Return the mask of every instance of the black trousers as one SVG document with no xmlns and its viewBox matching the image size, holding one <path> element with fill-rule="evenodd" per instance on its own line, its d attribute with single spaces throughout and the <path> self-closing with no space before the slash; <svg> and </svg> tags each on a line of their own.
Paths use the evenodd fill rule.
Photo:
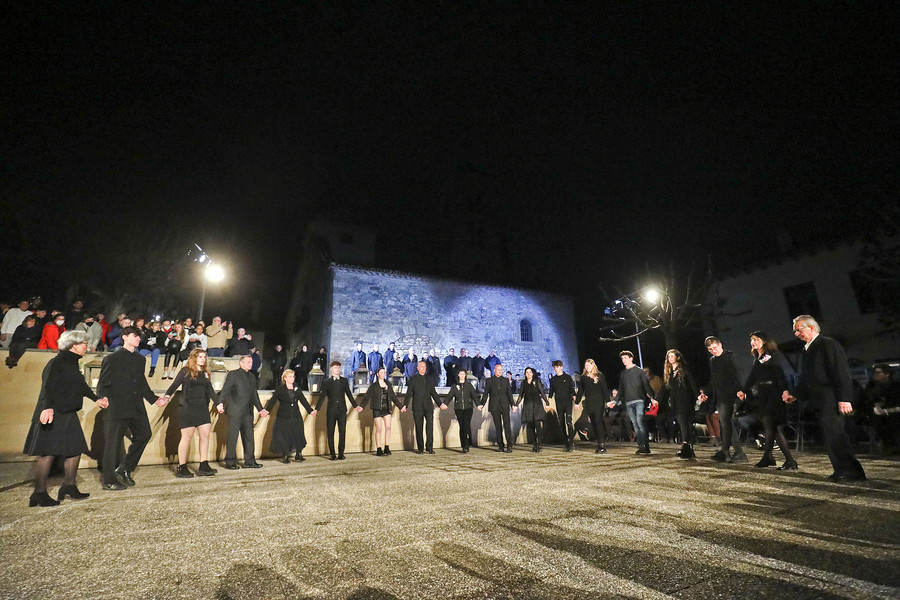
<svg viewBox="0 0 900 600">
<path fill-rule="evenodd" d="M 151 430 L 147 416 L 142 414 L 131 418 L 121 419 L 103 419 L 104 433 L 103 470 L 103 483 L 115 483 L 117 480 L 115 470 L 121 463 L 127 471 L 132 472 L 138 464 L 145 448 L 152 436 Z M 131 443 L 123 461 L 119 462 L 119 449 L 127 431 L 131 432 Z"/>
<path fill-rule="evenodd" d="M 734 421 L 734 409 L 735 403 L 730 401 L 718 402 L 717 409 L 719 413 L 722 439 L 722 448 L 727 454 L 730 446 L 733 446 L 735 455 L 744 453 L 739 443 L 740 433 Z"/>
<path fill-rule="evenodd" d="M 604 421 L 602 412 L 596 413 L 588 413 L 589 422 L 597 443 L 598 447 L 602 446 L 605 442 L 607 435 L 605 422 Z"/>
<path fill-rule="evenodd" d="M 509 409 L 491 413 L 495 428 L 499 448 L 504 449 L 512 446 L 513 443 Z"/>
<path fill-rule="evenodd" d="M 236 463 L 236 451 L 238 436 L 240 433 L 244 452 L 244 464 L 251 464 L 255 462 L 255 448 L 253 424 L 253 417 L 252 413 L 248 413 L 241 415 L 229 416 L 228 429 L 225 459 L 226 463 Z"/>
<path fill-rule="evenodd" d="M 817 417 L 823 436 L 824 443 L 835 474 L 842 475 L 864 475 L 864 470 L 854 455 L 851 443 L 844 427 L 844 417 L 835 408 L 817 410 Z"/>
<path fill-rule="evenodd" d="M 529 421 L 524 423 L 530 436 L 533 441 L 533 446 L 536 448 L 540 448 L 543 440 L 543 419 L 538 419 L 533 421 Z"/>
<path fill-rule="evenodd" d="M 414 420 L 417 446 L 417 450 L 421 450 L 429 451 L 433 450 L 433 419 L 434 415 L 433 411 L 423 413 L 419 412 L 414 412 L 413 416 Z M 423 440 L 423 427 L 425 428 Z"/>
<path fill-rule="evenodd" d="M 334 410 L 329 406 L 327 412 L 327 421 L 328 443 L 329 451 L 331 455 L 335 455 L 334 436 L 336 424 L 338 429 L 338 450 L 337 454 L 343 454 L 345 449 L 346 427 L 347 415 L 344 409 L 339 407 Z"/>
<path fill-rule="evenodd" d="M 471 421 L 473 413 L 473 408 L 462 410 L 455 410 L 455 412 L 459 426 L 459 430 L 461 447 L 465 449 L 472 447 Z"/>
<path fill-rule="evenodd" d="M 675 418 L 680 431 L 682 444 L 692 444 L 693 422 L 693 415 L 687 414 L 676 414 Z"/>
<path fill-rule="evenodd" d="M 557 398 L 556 407 L 556 412 L 561 432 L 566 440 L 566 447 L 571 446 L 574 440 L 575 432 L 572 419 L 573 411 L 573 406 L 571 401 L 561 401 Z"/>
</svg>

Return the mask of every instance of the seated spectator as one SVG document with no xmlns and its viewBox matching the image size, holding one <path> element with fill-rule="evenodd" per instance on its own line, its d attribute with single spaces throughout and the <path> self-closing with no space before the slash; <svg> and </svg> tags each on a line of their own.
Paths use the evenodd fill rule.
<svg viewBox="0 0 900 600">
<path fill-rule="evenodd" d="M 10 368 L 17 366 L 18 361 L 27 349 L 32 349 L 37 348 L 41 337 L 41 331 L 36 325 L 36 318 L 32 315 L 27 315 L 20 326 L 16 330 L 12 336 L 9 351 L 9 355 L 6 360 L 6 365 Z"/>
<path fill-rule="evenodd" d="M 85 317 L 87 313 L 85 309 L 83 300 L 76 298 L 70 307 L 65 313 L 65 319 L 70 328 L 74 328 L 78 324 L 85 320 Z"/>
<path fill-rule="evenodd" d="M 30 305 L 28 300 L 22 300 L 18 305 L 18 307 L 9 309 L 3 317 L 2 326 L 0 326 L 0 347 L 9 347 L 11 343 L 13 335 L 18 327 L 23 324 L 25 318 L 33 313 L 29 308 Z M 38 324 L 39 327 L 43 324 Z"/>
<path fill-rule="evenodd" d="M 75 330 L 84 332 L 88 334 L 88 351 L 94 352 L 98 350 L 103 333 L 102 326 L 97 322 L 93 316 L 89 315 L 75 326 Z"/>
<path fill-rule="evenodd" d="M 138 349 L 138 353 L 145 357 L 150 355 L 151 361 L 148 377 L 154 377 L 159 356 L 166 346 L 167 340 L 166 334 L 162 332 L 159 322 L 153 321 L 149 325 L 141 335 L 141 341 Z"/>
<path fill-rule="evenodd" d="M 54 321 L 46 324 L 43 329 L 41 338 L 38 344 L 38 349 L 50 349 L 57 353 L 58 350 L 58 340 L 60 335 L 66 331 L 65 324 L 65 316 L 58 312 Z"/>
<path fill-rule="evenodd" d="M 125 313 L 118 314 L 117 322 L 109 329 L 106 339 L 106 346 L 109 351 L 113 351 L 122 346 L 121 331 L 126 327 L 131 325 L 131 321 Z"/>
<path fill-rule="evenodd" d="M 869 418 L 872 428 L 881 442 L 885 453 L 890 454 L 897 454 L 900 450 L 900 383 L 893 380 L 893 370 L 889 364 L 880 363 L 873 366 L 873 381 L 866 389 L 867 404 L 872 408 Z"/>
<path fill-rule="evenodd" d="M 198 348 L 203 350 L 207 350 L 208 339 L 205 334 L 205 330 L 202 324 L 198 323 L 194 328 L 193 331 L 187 334 L 187 341 L 183 348 L 181 357 L 183 361 L 186 361 L 190 355 L 191 350 Z"/>
</svg>

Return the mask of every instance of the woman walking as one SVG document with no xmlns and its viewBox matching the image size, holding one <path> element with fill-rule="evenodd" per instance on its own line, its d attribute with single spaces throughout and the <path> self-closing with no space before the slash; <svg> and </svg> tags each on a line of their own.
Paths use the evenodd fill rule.
<svg viewBox="0 0 900 600">
<path fill-rule="evenodd" d="M 596 454 L 606 453 L 605 442 L 607 434 L 603 416 L 606 403 L 610 401 L 611 395 L 604 376 L 599 370 L 593 359 L 587 359 L 584 364 L 584 370 L 581 377 L 575 403 L 579 405 L 584 398 L 583 412 L 587 415 L 597 443 Z"/>
<path fill-rule="evenodd" d="M 58 354 L 47 363 L 42 375 L 42 386 L 32 420 L 32 426 L 25 441 L 24 453 L 38 457 L 35 467 L 35 489 L 29 500 L 29 506 L 56 506 L 67 496 L 75 500 L 87 498 L 90 494 L 79 492 L 76 483 L 76 476 L 81 454 L 87 452 L 88 448 L 77 412 L 82 408 L 84 396 L 90 398 L 101 408 L 108 408 L 108 400 L 97 396 L 87 384 L 78 366 L 79 359 L 84 356 L 88 346 L 88 334 L 80 331 L 62 332 L 58 340 Z M 57 456 L 64 457 L 64 481 L 58 492 L 56 501 L 47 494 L 47 479 L 52 463 Z"/>
<path fill-rule="evenodd" d="M 182 395 L 178 416 L 181 437 L 178 447 L 178 457 L 179 465 L 175 473 L 177 478 L 191 478 L 195 476 L 186 465 L 188 452 L 195 430 L 199 436 L 199 444 L 200 464 L 196 473 L 201 476 L 211 476 L 216 474 L 217 470 L 210 467 L 208 460 L 209 437 L 211 428 L 210 411 L 210 404 L 217 405 L 217 397 L 212 385 L 208 368 L 206 351 L 198 347 L 190 351 L 186 365 L 177 375 L 164 396 L 167 402 L 178 388 L 182 386 Z"/>
<path fill-rule="evenodd" d="M 682 445 L 681 449 L 676 455 L 683 459 L 691 459 L 695 457 L 691 442 L 695 402 L 698 395 L 698 388 L 692 375 L 687 369 L 686 363 L 681 353 L 676 349 L 671 349 L 667 351 L 664 367 L 664 386 L 661 392 L 664 400 L 668 400 L 680 430 Z"/>
<path fill-rule="evenodd" d="M 301 453 L 307 444 L 305 436 L 304 423 L 298 405 L 302 405 L 309 415 L 315 415 L 316 411 L 311 407 L 302 391 L 295 384 L 295 372 L 289 369 L 284 371 L 281 376 L 281 383 L 275 391 L 265 406 L 265 410 L 271 412 L 276 402 L 280 405 L 276 417 L 270 449 L 273 453 L 282 456 L 282 463 L 290 464 L 290 454 L 294 452 L 294 460 L 301 462 L 305 460 Z"/>
<path fill-rule="evenodd" d="M 547 396 L 540 381 L 531 367 L 527 367 L 524 372 L 524 377 L 515 406 L 524 403 L 522 411 L 522 423 L 526 425 L 533 438 L 533 452 L 541 452 L 543 423 L 549 403 Z"/>
<path fill-rule="evenodd" d="M 457 381 L 451 388 L 444 401 L 445 405 L 449 406 L 450 402 L 454 401 L 454 409 L 458 422 L 461 448 L 463 453 L 468 453 L 473 444 L 471 429 L 471 422 L 474 409 L 477 404 L 477 393 L 473 385 L 466 381 L 467 373 L 461 369 L 456 375 Z"/>
<path fill-rule="evenodd" d="M 375 441 L 377 449 L 376 456 L 388 456 L 392 454 L 389 445 L 391 434 L 391 424 L 393 408 L 395 406 L 402 409 L 404 405 L 397 397 L 392 385 L 386 378 L 386 369 L 382 365 L 376 373 L 376 381 L 370 385 L 366 393 L 360 403 L 360 407 L 371 406 L 375 428 Z M 383 441 L 383 450 L 380 442 Z"/>
</svg>

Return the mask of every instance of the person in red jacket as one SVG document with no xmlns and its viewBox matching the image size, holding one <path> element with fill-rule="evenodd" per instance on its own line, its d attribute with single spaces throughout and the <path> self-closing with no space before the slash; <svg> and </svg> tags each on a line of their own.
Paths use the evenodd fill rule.
<svg viewBox="0 0 900 600">
<path fill-rule="evenodd" d="M 44 326 L 41 339 L 38 344 L 38 349 L 50 349 L 55 352 L 58 351 L 58 340 L 61 334 L 66 331 L 65 324 L 65 317 L 61 314 L 57 314 L 54 321 L 48 323 Z"/>
</svg>

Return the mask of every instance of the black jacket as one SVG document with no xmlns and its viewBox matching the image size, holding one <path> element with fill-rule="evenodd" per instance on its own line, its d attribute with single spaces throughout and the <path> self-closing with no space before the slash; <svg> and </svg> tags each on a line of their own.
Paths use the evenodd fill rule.
<svg viewBox="0 0 900 600">
<path fill-rule="evenodd" d="M 288 389 L 285 384 L 281 384 L 274 392 L 266 404 L 265 409 L 271 412 L 276 402 L 279 402 L 279 409 L 276 415 L 277 419 L 288 419 L 292 418 L 296 419 L 301 417 L 298 404 L 303 406 L 305 410 L 310 414 L 313 410 L 303 394 L 296 386 L 292 389 Z"/>
<path fill-rule="evenodd" d="M 344 398 L 348 399 L 353 407 L 358 406 L 352 395 L 350 388 L 348 379 L 344 377 L 334 378 L 330 376 L 323 382 L 321 390 L 322 396 L 317 405 L 317 410 L 321 409 L 327 403 L 328 410 L 333 412 L 339 410 L 346 413 L 346 405 Z"/>
<path fill-rule="evenodd" d="M 136 350 L 132 352 L 122 348 L 104 357 L 102 362 L 97 387 L 97 396 L 108 398 L 109 406 L 106 410 L 105 418 L 109 420 L 127 419 L 140 415 L 146 415 L 146 408 L 141 399 L 152 405 L 157 399 L 144 376 L 145 360 Z"/>
<path fill-rule="evenodd" d="M 235 416 L 251 413 L 254 405 L 260 412 L 263 408 L 257 390 L 258 381 L 253 373 L 239 368 L 228 372 L 223 387 L 219 394 L 219 403 L 224 404 L 226 415 Z"/>
<path fill-rule="evenodd" d="M 440 407 L 442 403 L 436 391 L 434 382 L 431 377 L 420 375 L 417 373 L 409 378 L 406 394 L 406 403 L 409 408 L 411 406 L 414 413 L 425 413 L 432 409 L 430 405 L 432 399 L 436 407 Z"/>
<path fill-rule="evenodd" d="M 550 380 L 549 398 L 554 398 L 558 407 L 565 404 L 571 404 L 576 394 L 575 385 L 571 375 L 564 373 L 561 375 L 554 375 Z"/>
<path fill-rule="evenodd" d="M 37 423 L 40 419 L 40 413 L 46 409 L 53 409 L 55 413 L 60 414 L 79 411 L 83 405 L 83 398 L 88 397 L 95 401 L 99 398 L 87 384 L 78 367 L 79 355 L 68 351 L 61 350 L 57 355 L 48 362 L 42 373 L 42 386 L 33 416 L 32 422 Z"/>
<path fill-rule="evenodd" d="M 449 406 L 451 401 L 455 401 L 454 410 L 466 410 L 473 409 L 477 405 L 478 399 L 477 391 L 470 383 L 466 382 L 462 384 L 457 382 L 451 387 L 449 392 L 444 401 L 445 405 Z"/>
<path fill-rule="evenodd" d="M 668 401 L 675 415 L 693 415 L 698 394 L 698 390 L 694 379 L 690 371 L 684 369 L 682 377 L 672 376 L 667 384 L 660 391 L 660 405 Z"/>
<path fill-rule="evenodd" d="M 733 353 L 726 350 L 719 356 L 710 356 L 710 381 L 706 393 L 709 398 L 707 402 L 712 402 L 712 407 L 716 407 L 718 402 L 737 402 L 737 393 L 741 388 L 738 369 L 735 363 Z"/>
<path fill-rule="evenodd" d="M 600 373 L 596 383 L 591 377 L 584 375 L 581 377 L 579 389 L 575 400 L 576 404 L 581 403 L 584 398 L 584 411 L 589 414 L 602 414 L 606 407 L 606 403 L 610 401 L 611 395 L 608 386 L 602 373 Z"/>
<path fill-rule="evenodd" d="M 373 411 L 384 411 L 391 410 L 391 402 L 399 408 L 403 408 L 403 404 L 396 395 L 393 387 L 389 381 L 385 380 L 387 386 L 388 398 L 387 404 L 382 402 L 382 388 L 377 381 L 373 382 L 369 387 L 359 405 L 364 408 L 370 404 Z"/>
<path fill-rule="evenodd" d="M 802 353 L 800 374 L 801 380 L 799 391 L 803 399 L 816 409 L 836 410 L 838 402 L 853 402 L 854 398 L 852 383 L 847 360 L 843 349 L 839 343 L 833 339 L 819 335 L 813 340 L 808 349 Z"/>
<path fill-rule="evenodd" d="M 509 411 L 513 403 L 513 399 L 510 384 L 507 378 L 503 376 L 499 377 L 493 376 L 486 380 L 485 387 L 485 391 L 482 397 L 481 405 L 487 403 L 489 412 L 496 412 Z"/>
</svg>

